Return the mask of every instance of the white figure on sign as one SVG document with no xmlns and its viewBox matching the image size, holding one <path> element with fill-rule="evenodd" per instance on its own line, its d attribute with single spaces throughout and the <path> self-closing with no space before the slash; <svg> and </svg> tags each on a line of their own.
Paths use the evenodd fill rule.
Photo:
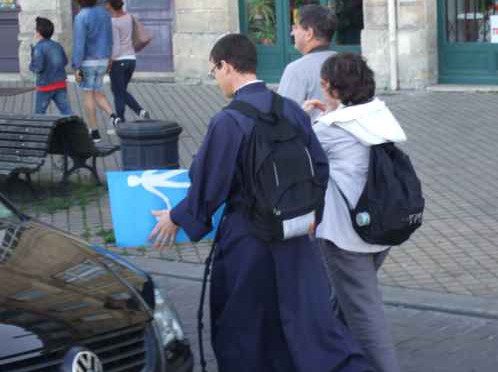
<svg viewBox="0 0 498 372">
<path fill-rule="evenodd" d="M 133 175 L 128 176 L 127 181 L 129 187 L 136 187 L 141 186 L 149 192 L 157 196 L 165 202 L 167 211 L 173 209 L 169 198 L 156 188 L 158 187 L 179 188 L 189 189 L 191 182 L 181 182 L 170 180 L 173 178 L 181 174 L 188 172 L 187 170 L 174 170 L 166 171 L 148 170 L 143 172 L 141 176 Z"/>
</svg>

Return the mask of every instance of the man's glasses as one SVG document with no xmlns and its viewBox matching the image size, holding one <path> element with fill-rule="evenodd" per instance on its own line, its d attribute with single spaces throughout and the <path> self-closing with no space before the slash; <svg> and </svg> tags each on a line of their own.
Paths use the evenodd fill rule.
<svg viewBox="0 0 498 372">
<path fill-rule="evenodd" d="M 209 78 L 214 80 L 215 78 L 215 71 L 221 67 L 222 66 L 222 62 L 221 61 L 217 63 L 209 70 L 208 76 Z"/>
</svg>

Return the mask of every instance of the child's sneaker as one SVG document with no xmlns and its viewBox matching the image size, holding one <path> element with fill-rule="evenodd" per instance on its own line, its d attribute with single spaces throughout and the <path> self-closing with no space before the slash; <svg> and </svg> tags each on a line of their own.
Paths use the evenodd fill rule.
<svg viewBox="0 0 498 372">
<path fill-rule="evenodd" d="M 101 141 L 101 139 L 102 139 L 98 130 L 91 130 L 90 135 L 90 136 L 94 143 L 97 143 Z"/>
<path fill-rule="evenodd" d="M 150 120 L 151 116 L 150 118 L 150 113 L 147 111 L 143 109 L 141 109 L 139 113 L 139 118 L 142 120 Z"/>
</svg>

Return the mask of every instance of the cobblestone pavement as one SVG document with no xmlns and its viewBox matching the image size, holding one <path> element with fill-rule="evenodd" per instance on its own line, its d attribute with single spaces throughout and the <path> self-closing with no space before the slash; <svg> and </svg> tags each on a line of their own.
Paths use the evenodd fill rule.
<svg viewBox="0 0 498 372">
<path fill-rule="evenodd" d="M 496 351 L 498 347 L 498 320 L 484 319 L 466 316 L 386 306 L 386 315 L 391 323 L 393 338 L 396 346 L 402 372 L 495 372 L 498 364 L 498 355 Z M 198 353 L 197 326 L 197 313 L 199 293 L 201 284 L 197 281 L 179 279 L 162 276 L 154 276 L 155 281 L 169 294 L 181 316 L 187 336 L 191 341 L 196 361 L 195 372 L 200 372 Z M 205 327 L 203 342 L 209 372 L 216 372 L 216 364 L 210 344 L 209 326 Z M 204 324 L 209 325 L 207 306 L 206 305 Z"/>
<path fill-rule="evenodd" d="M 423 184 L 427 203 L 427 209 L 424 224 L 409 242 L 393 249 L 381 272 L 382 284 L 458 294 L 498 297 L 498 251 L 495 241 L 498 236 L 498 168 L 496 161 L 498 157 L 498 95 L 478 93 L 433 93 L 425 92 L 404 92 L 383 96 L 408 133 L 409 142 L 404 146 L 414 162 Z M 216 87 L 207 85 L 186 85 L 137 83 L 131 85 L 131 90 L 155 118 L 178 121 L 184 130 L 181 136 L 180 153 L 182 166 L 188 166 L 205 133 L 208 118 L 225 104 Z M 102 242 L 97 233 L 112 228 L 107 197 L 103 191 L 103 196 L 85 203 L 77 203 L 66 210 L 53 213 L 35 212 L 40 218 L 77 234 L 87 233 L 93 242 Z M 31 113 L 33 104 L 32 92 L 19 95 L 0 98 L 0 112 Z M 201 263 L 208 252 L 208 243 L 198 246 L 183 247 L 165 254 L 165 258 Z M 51 190 L 58 179 L 57 159 L 50 159 L 37 177 L 41 190 Z M 120 168 L 120 159 L 118 154 L 100 160 L 99 168 L 103 172 Z M 75 112 L 81 113 L 79 92 L 71 86 L 70 95 Z M 87 182 L 88 178 L 83 173 L 74 177 L 73 182 Z M 32 202 L 20 200 L 24 208 L 31 210 Z M 116 136 L 106 136 L 107 141 L 117 143 Z M 157 257 L 156 252 L 144 252 Z M 102 128 L 106 119 L 101 118 Z"/>
</svg>

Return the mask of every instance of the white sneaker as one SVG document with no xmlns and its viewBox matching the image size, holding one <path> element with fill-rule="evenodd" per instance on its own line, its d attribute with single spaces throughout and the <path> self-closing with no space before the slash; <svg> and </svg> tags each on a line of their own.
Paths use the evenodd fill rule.
<svg viewBox="0 0 498 372">
<path fill-rule="evenodd" d="M 114 114 L 112 114 L 109 118 L 109 123 L 115 128 L 122 122 L 121 118 L 118 117 Z"/>
<path fill-rule="evenodd" d="M 143 109 L 141 109 L 139 113 L 139 118 L 142 120 L 150 120 L 151 116 L 150 118 L 150 113 L 147 111 Z"/>
<path fill-rule="evenodd" d="M 112 127 L 109 129 L 107 129 L 106 133 L 109 135 L 114 135 L 116 134 L 116 130 L 121 122 L 123 121 L 113 113 L 109 118 L 109 122 Z"/>
</svg>

